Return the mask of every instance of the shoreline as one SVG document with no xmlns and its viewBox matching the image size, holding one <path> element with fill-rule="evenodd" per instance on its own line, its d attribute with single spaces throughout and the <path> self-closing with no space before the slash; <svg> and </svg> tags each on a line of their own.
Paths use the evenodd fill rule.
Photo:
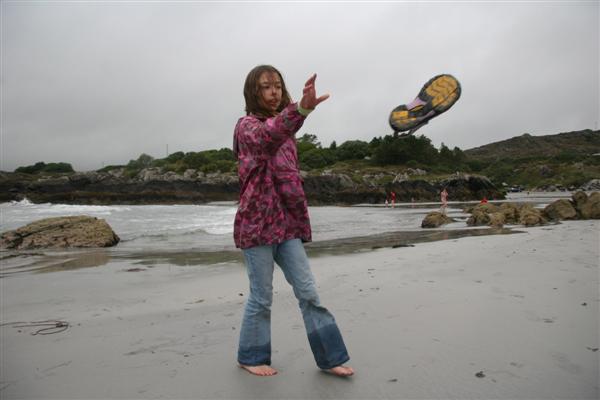
<svg viewBox="0 0 600 400">
<path fill-rule="evenodd" d="M 71 201 L 63 201 L 54 203 L 48 202 L 34 202 L 26 197 L 20 200 L 13 200 L 5 201 L 0 204 L 9 204 L 23 202 L 29 203 L 33 205 L 50 204 L 59 205 L 57 204 L 79 206 L 125 206 L 180 205 L 234 206 L 237 206 L 238 200 L 211 200 L 202 202 L 181 200 L 149 202 L 121 202 L 91 203 Z M 539 201 L 551 199 L 571 198 L 574 193 L 582 191 L 589 195 L 598 190 L 586 190 L 560 191 L 535 191 L 507 192 L 504 199 L 488 199 L 490 203 L 499 203 L 519 201 Z M 325 207 L 329 206 L 344 207 L 386 207 L 385 202 L 367 203 L 356 203 L 316 201 L 309 201 L 309 207 Z M 400 201 L 396 202 L 396 207 L 424 206 L 439 206 L 441 201 L 419 200 L 413 202 L 407 201 Z M 470 205 L 479 203 L 480 199 L 474 199 L 470 200 L 452 200 L 448 201 L 448 205 Z"/>
<path fill-rule="evenodd" d="M 165 264 L 180 266 L 209 266 L 227 263 L 243 263 L 241 250 L 236 248 L 217 250 L 148 250 L 123 250 L 116 248 L 12 250 L 0 250 L 0 260 L 5 264 L 0 267 L 0 279 L 11 276 L 30 273 L 48 273 L 97 267 L 116 262 L 132 262 L 145 268 Z M 305 243 L 306 253 L 313 258 L 349 254 L 364 253 L 384 248 L 413 247 L 420 243 L 455 240 L 463 237 L 516 234 L 523 233 L 524 226 L 513 225 L 509 227 L 499 228 L 486 227 L 422 228 L 409 231 L 397 231 L 361 236 L 353 236 L 344 238 L 319 240 Z"/>
<path fill-rule="evenodd" d="M 521 234 L 476 236 L 417 244 L 413 247 L 385 248 L 365 252 L 310 258 L 323 304 L 334 313 L 349 349 L 356 376 L 346 381 L 319 372 L 313 362 L 295 300 L 278 267 L 275 272 L 273 315 L 273 361 L 280 374 L 268 379 L 253 377 L 235 366 L 235 348 L 248 283 L 243 266 L 238 263 L 224 263 L 200 268 L 162 263 L 147 268 L 137 260 L 110 260 L 101 267 L 72 270 L 49 274 L 24 274 L 2 278 L 2 323 L 63 319 L 71 324 L 65 332 L 48 335 L 31 335 L 31 330 L 2 325 L 0 394 L 5 398 L 277 398 L 598 398 L 598 372 L 598 269 L 600 221 L 586 220 L 523 229 Z M 142 268 L 138 273 L 126 272 L 130 268 Z"/>
</svg>

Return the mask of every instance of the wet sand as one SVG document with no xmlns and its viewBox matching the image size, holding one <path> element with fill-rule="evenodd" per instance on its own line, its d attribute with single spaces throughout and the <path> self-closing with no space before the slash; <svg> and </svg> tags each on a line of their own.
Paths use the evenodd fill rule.
<svg viewBox="0 0 600 400">
<path fill-rule="evenodd" d="M 239 326 L 248 289 L 244 267 L 235 261 L 208 266 L 160 261 L 111 258 L 76 269 L 62 268 L 52 273 L 21 273 L 1 278 L 0 398 L 27 398 L 209 398 L 313 399 L 324 398 L 382 399 L 395 398 L 599 398 L 599 292 L 598 288 L 600 221 L 570 221 L 558 225 L 521 229 L 515 234 L 465 237 L 403 246 L 312 258 L 312 265 L 320 290 L 322 303 L 335 314 L 347 344 L 357 375 L 345 380 L 320 372 L 314 365 L 297 304 L 280 271 L 276 269 L 273 314 L 273 365 L 280 373 L 270 378 L 257 378 L 237 368 L 235 360 Z M 69 322 L 68 330 L 46 335 L 31 335 L 42 327 L 18 327 L 10 323 L 57 320 Z"/>
</svg>

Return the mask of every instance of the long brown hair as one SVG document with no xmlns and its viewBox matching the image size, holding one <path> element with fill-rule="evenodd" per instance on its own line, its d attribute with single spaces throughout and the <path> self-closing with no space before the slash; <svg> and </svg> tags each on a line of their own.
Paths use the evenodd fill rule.
<svg viewBox="0 0 600 400">
<path fill-rule="evenodd" d="M 280 105 L 277 109 L 277 113 L 281 111 L 291 103 L 291 99 L 285 85 L 285 83 L 281 74 L 276 68 L 270 65 L 259 65 L 252 69 L 247 76 L 244 85 L 244 96 L 246 104 L 245 110 L 247 115 L 253 114 L 263 118 L 274 116 L 272 111 L 265 109 L 260 103 L 260 89 L 259 80 L 262 74 L 266 72 L 271 73 L 276 73 L 280 79 L 282 87 L 282 97 Z"/>
</svg>

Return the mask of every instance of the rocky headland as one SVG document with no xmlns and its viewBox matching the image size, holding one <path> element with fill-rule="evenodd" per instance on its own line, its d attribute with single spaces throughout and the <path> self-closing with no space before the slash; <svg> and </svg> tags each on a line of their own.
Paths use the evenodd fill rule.
<svg viewBox="0 0 600 400">
<path fill-rule="evenodd" d="M 217 201 L 238 201 L 239 183 L 236 173 L 204 173 L 190 169 L 181 174 L 170 171 L 165 172 L 159 168 L 146 168 L 131 177 L 123 167 L 104 172 L 95 171 L 43 176 L 17 173 L 0 172 L 0 202 L 17 201 L 26 198 L 35 203 L 98 204 L 193 204 Z M 445 186 L 452 200 L 504 199 L 504 193 L 483 176 L 457 173 L 443 178 L 429 178 L 426 171 L 409 168 L 400 172 L 382 172 L 371 174 L 357 172 L 353 174 L 337 173 L 326 170 L 320 173 L 302 173 L 305 191 L 311 205 L 338 204 L 383 203 L 392 191 L 396 193 L 396 201 L 438 201 L 440 192 Z"/>
</svg>

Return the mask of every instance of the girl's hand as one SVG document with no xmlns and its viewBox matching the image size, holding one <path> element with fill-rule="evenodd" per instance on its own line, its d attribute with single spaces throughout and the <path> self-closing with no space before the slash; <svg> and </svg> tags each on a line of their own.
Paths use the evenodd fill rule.
<svg viewBox="0 0 600 400">
<path fill-rule="evenodd" d="M 323 95 L 317 98 L 315 86 L 316 74 L 308 79 L 303 90 L 303 96 L 300 102 L 300 106 L 305 109 L 310 110 L 315 109 L 317 105 L 329 98 L 329 94 Z"/>
</svg>

